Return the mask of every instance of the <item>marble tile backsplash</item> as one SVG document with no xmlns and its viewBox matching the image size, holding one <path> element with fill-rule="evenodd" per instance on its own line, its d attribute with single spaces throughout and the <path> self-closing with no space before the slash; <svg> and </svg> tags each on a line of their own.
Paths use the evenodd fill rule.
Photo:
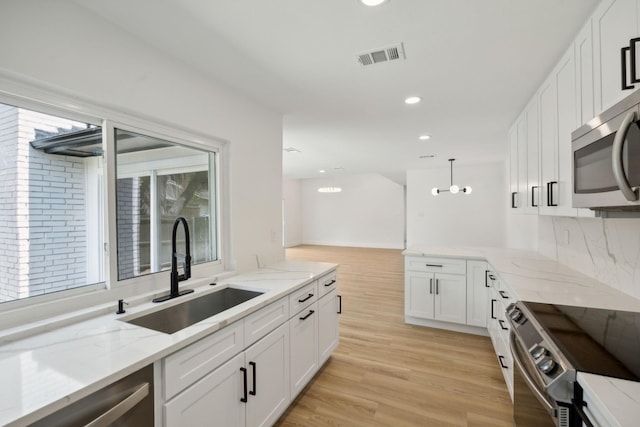
<svg viewBox="0 0 640 427">
<path fill-rule="evenodd" d="M 640 219 L 612 219 L 539 216 L 538 252 L 586 275 L 594 278 L 618 290 L 640 299 Z"/>
</svg>

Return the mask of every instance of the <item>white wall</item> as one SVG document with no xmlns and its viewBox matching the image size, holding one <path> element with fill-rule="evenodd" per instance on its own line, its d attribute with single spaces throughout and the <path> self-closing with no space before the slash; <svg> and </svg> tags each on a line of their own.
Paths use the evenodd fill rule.
<svg viewBox="0 0 640 427">
<path fill-rule="evenodd" d="M 507 203 L 505 190 L 504 164 L 502 162 L 472 165 L 454 165 L 454 184 L 461 186 L 471 186 L 473 190 L 471 194 L 461 194 L 442 193 L 437 196 L 431 196 L 432 187 L 448 188 L 450 184 L 450 167 L 422 170 L 407 170 L 407 247 L 412 248 L 424 246 L 445 245 L 482 246 L 501 247 L 505 245 L 505 203 Z"/>
<path fill-rule="evenodd" d="M 392 248 L 404 249 L 404 187 L 378 174 L 363 174 L 361 175 L 347 175 L 334 178 L 311 179 L 301 180 L 302 208 L 302 226 L 303 234 L 302 243 L 310 244 L 361 247 Z M 320 193 L 316 190 L 322 186 L 339 186 L 344 190 L 339 193 Z"/>
<path fill-rule="evenodd" d="M 282 119 L 280 114 L 258 105 L 207 76 L 201 74 L 162 54 L 116 27 L 70 1 L 4 0 L 0 8 L 0 71 L 39 81 L 45 86 L 96 104 L 138 115 L 230 141 L 231 168 L 230 173 L 233 260 L 239 270 L 256 267 L 255 254 L 260 254 L 264 263 L 284 259 L 281 237 L 281 197 L 282 193 L 281 162 Z"/>
<path fill-rule="evenodd" d="M 283 180 L 283 200 L 284 222 L 283 226 L 284 232 L 284 247 L 290 247 L 302 244 L 302 237 L 303 233 L 302 224 L 302 207 L 301 180 Z"/>
</svg>

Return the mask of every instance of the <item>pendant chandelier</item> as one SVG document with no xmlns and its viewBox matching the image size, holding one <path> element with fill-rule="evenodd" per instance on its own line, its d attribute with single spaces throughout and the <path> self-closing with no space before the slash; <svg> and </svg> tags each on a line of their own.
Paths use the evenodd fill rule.
<svg viewBox="0 0 640 427">
<path fill-rule="evenodd" d="M 450 185 L 449 189 L 439 189 L 435 186 L 431 191 L 431 195 L 436 196 L 442 192 L 449 192 L 453 194 L 457 194 L 461 191 L 466 194 L 470 194 L 472 192 L 472 188 L 470 186 L 466 186 L 461 189 L 456 185 L 453 184 L 453 163 L 456 159 L 452 158 L 447 160 L 450 162 Z"/>
</svg>

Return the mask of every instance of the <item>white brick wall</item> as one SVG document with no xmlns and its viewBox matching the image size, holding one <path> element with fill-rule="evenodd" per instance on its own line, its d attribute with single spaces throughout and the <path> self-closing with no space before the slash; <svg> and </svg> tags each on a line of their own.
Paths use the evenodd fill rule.
<svg viewBox="0 0 640 427">
<path fill-rule="evenodd" d="M 48 154 L 32 148 L 30 143 L 35 137 L 34 128 L 56 132 L 58 128 L 68 128 L 84 124 L 0 104 L 0 208 L 0 301 L 27 297 L 87 285 L 87 238 L 85 160 L 81 158 Z"/>
</svg>

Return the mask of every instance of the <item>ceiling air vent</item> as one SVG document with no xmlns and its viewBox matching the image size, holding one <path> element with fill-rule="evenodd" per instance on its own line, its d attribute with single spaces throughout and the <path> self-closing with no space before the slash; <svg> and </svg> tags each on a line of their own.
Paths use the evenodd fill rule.
<svg viewBox="0 0 640 427">
<path fill-rule="evenodd" d="M 401 59 L 406 59 L 403 44 L 401 43 L 394 45 L 385 47 L 362 53 L 356 55 L 358 61 L 361 66 L 367 66 L 389 61 L 393 61 Z"/>
</svg>

